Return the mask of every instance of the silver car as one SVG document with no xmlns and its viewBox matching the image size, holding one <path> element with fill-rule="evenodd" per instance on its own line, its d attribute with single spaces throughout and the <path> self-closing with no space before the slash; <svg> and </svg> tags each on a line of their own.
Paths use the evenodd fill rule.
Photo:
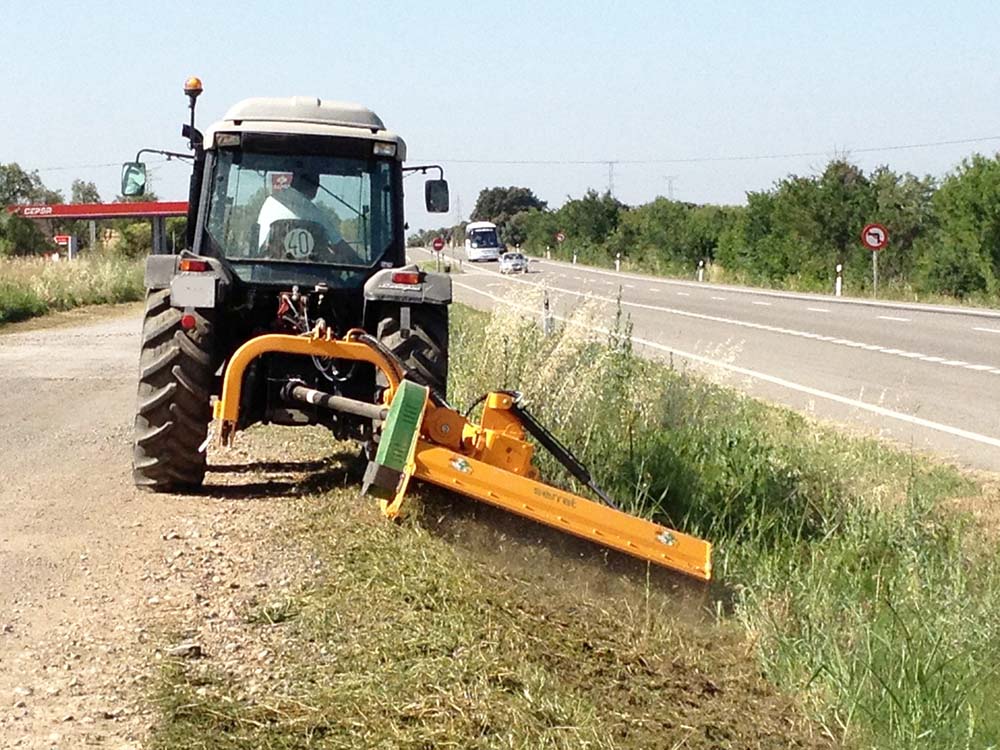
<svg viewBox="0 0 1000 750">
<path fill-rule="evenodd" d="M 514 252 L 507 252 L 499 258 L 499 271 L 504 274 L 511 273 L 526 273 L 528 270 L 528 261 L 526 257 L 520 253 Z"/>
</svg>

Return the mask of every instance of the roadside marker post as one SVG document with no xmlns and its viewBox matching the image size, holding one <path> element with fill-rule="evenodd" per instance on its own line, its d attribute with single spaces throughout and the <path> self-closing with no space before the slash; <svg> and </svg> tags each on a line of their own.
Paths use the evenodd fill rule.
<svg viewBox="0 0 1000 750">
<path fill-rule="evenodd" d="M 621 259 L 621 254 L 617 252 L 615 262 L 615 271 L 618 272 L 620 271 Z"/>
<path fill-rule="evenodd" d="M 699 282 L 703 282 L 704 278 L 704 269 L 705 263 L 704 259 L 699 259 L 698 264 L 697 277 Z"/>
<path fill-rule="evenodd" d="M 878 252 L 882 250 L 887 246 L 889 239 L 888 231 L 885 226 L 877 223 L 869 223 L 863 229 L 861 235 L 862 244 L 872 252 L 873 274 L 873 296 L 877 299 L 878 281 L 878 265 L 877 260 Z"/>
<path fill-rule="evenodd" d="M 836 266 L 835 291 L 835 296 L 838 297 L 842 296 L 842 274 L 843 266 L 839 262 Z"/>
</svg>

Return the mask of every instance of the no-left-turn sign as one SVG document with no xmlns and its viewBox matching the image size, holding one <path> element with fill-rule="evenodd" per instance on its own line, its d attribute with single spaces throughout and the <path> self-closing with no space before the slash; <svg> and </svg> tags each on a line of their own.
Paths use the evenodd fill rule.
<svg viewBox="0 0 1000 750">
<path fill-rule="evenodd" d="M 882 250 L 887 246 L 889 238 L 888 232 L 885 226 L 875 223 L 870 223 L 863 228 L 861 235 L 861 241 L 869 250 L 876 251 Z"/>
</svg>

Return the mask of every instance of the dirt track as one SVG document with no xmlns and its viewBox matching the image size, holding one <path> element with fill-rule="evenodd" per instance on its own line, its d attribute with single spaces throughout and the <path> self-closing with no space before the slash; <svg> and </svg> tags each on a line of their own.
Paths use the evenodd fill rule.
<svg viewBox="0 0 1000 750">
<path fill-rule="evenodd" d="M 201 514 L 195 501 L 178 499 L 167 507 L 161 498 L 137 492 L 131 485 L 128 447 L 134 402 L 137 341 L 140 320 L 134 306 L 103 314 L 66 314 L 54 328 L 10 327 L 0 333 L 0 629 L 0 747 L 100 746 L 125 747 L 140 736 L 146 721 L 129 701 L 140 666 L 150 658 L 142 612 L 157 586 L 147 566 L 165 540 L 163 528 L 177 524 L 178 514 Z"/>
</svg>

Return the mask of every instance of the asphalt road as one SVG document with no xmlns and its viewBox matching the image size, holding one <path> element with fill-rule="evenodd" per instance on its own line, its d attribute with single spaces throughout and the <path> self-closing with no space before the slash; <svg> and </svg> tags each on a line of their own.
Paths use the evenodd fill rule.
<svg viewBox="0 0 1000 750">
<path fill-rule="evenodd" d="M 540 296 L 545 290 L 553 315 L 562 318 L 584 303 L 598 308 L 596 327 L 611 325 L 618 296 L 631 319 L 637 349 L 648 356 L 685 363 L 755 396 L 886 437 L 918 451 L 928 451 L 976 468 L 1000 472 L 1000 311 L 970 311 L 927 305 L 864 302 L 820 295 L 791 294 L 670 280 L 542 260 L 531 262 L 531 274 L 501 277 L 495 263 L 463 263 L 463 273 L 453 277 L 456 299 L 481 309 L 512 300 L 541 312 Z M 414 260 L 425 259 L 431 254 L 417 249 Z"/>
</svg>

